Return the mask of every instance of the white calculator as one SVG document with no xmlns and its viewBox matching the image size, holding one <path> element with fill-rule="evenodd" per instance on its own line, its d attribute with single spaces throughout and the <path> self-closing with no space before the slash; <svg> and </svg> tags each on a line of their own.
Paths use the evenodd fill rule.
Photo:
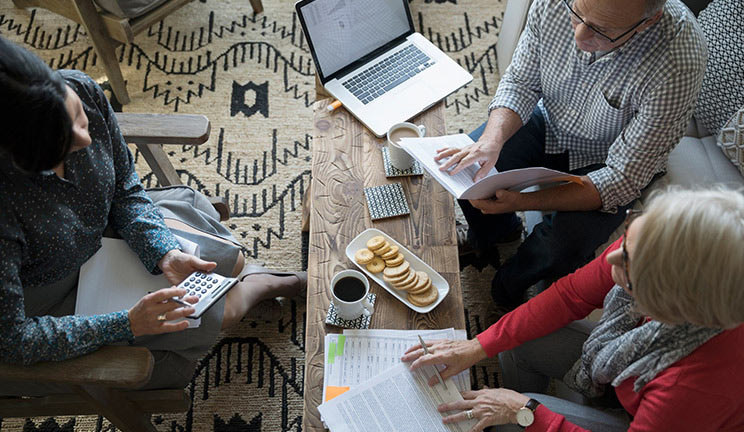
<svg viewBox="0 0 744 432">
<path fill-rule="evenodd" d="M 178 287 L 186 289 L 186 296 L 195 296 L 199 298 L 198 302 L 192 305 L 195 309 L 195 313 L 186 318 L 197 319 L 232 288 L 240 281 L 236 278 L 225 277 L 215 273 L 204 273 L 196 271 L 179 284 Z"/>
</svg>

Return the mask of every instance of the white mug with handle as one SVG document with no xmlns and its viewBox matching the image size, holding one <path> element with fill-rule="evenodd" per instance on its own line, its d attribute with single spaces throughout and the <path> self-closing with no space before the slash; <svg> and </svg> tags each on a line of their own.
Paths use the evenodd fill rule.
<svg viewBox="0 0 744 432">
<path fill-rule="evenodd" d="M 357 319 L 363 315 L 367 317 L 372 315 L 374 308 L 367 298 L 370 287 L 369 282 L 365 275 L 355 270 L 344 270 L 335 274 L 331 282 L 331 289 L 332 301 L 335 307 L 337 315 L 341 318 L 347 320 Z"/>
<path fill-rule="evenodd" d="M 408 122 L 404 122 L 393 125 L 389 130 L 387 136 L 387 145 L 390 162 L 395 168 L 404 171 L 411 168 L 414 162 L 413 157 L 409 154 L 400 146 L 399 141 L 403 138 L 419 138 L 425 136 L 426 130 L 425 125 L 418 125 Z"/>
</svg>

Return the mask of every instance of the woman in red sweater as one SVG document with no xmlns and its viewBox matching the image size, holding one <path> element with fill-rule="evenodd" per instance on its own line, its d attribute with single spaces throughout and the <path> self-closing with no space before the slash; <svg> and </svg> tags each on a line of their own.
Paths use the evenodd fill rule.
<svg viewBox="0 0 744 432">
<path fill-rule="evenodd" d="M 401 360 L 413 361 L 412 368 L 435 364 L 447 365 L 441 374 L 445 380 L 488 356 L 499 355 L 504 388 L 464 392 L 464 402 L 440 405 L 446 423 L 477 419 L 476 432 L 492 425 L 517 424 L 531 431 L 619 430 L 650 431 L 744 431 L 744 327 L 744 249 L 744 197 L 740 192 L 720 190 L 694 191 L 671 190 L 655 196 L 642 215 L 628 214 L 625 235 L 591 263 L 562 279 L 470 341 L 439 341 L 428 344 L 430 354 L 424 355 L 421 346 L 411 347 Z M 581 403 L 544 395 L 551 377 L 558 379 L 582 396 Z M 597 324 L 583 320 L 594 308 L 603 308 L 603 316 Z M 620 401 L 617 409 L 607 408 L 607 401 Z"/>
</svg>

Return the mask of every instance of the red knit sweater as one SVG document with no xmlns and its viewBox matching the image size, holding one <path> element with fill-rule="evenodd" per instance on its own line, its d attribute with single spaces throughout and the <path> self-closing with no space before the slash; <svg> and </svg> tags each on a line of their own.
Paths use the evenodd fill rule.
<svg viewBox="0 0 744 432">
<path fill-rule="evenodd" d="M 744 324 L 734 329 L 726 331 L 711 339 L 689 355 L 661 372 L 637 393 L 633 389 L 634 378 L 629 378 L 615 388 L 618 399 L 633 418 L 629 431 L 744 431 Z M 489 357 L 560 329 L 572 321 L 585 318 L 594 308 L 601 308 L 606 295 L 615 284 L 611 277 L 611 267 L 606 260 L 606 254 L 620 246 L 619 239 L 594 260 L 574 273 L 562 278 L 545 291 L 505 316 L 477 337 Z M 576 431 L 585 430 L 569 422 L 562 416 L 540 405 L 536 413 L 535 423 L 527 431 Z"/>
</svg>

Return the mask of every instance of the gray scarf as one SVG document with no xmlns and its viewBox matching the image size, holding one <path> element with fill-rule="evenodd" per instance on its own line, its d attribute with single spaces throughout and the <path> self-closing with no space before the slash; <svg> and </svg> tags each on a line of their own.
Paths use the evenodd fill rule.
<svg viewBox="0 0 744 432">
<path fill-rule="evenodd" d="M 638 391 L 661 371 L 689 354 L 710 339 L 723 331 L 689 324 L 677 325 L 666 324 L 656 321 L 650 321 L 638 326 L 643 316 L 633 311 L 633 298 L 617 285 L 605 296 L 603 316 L 584 344 L 582 355 L 566 374 L 563 380 L 569 387 L 591 398 L 603 395 L 607 384 L 617 386 L 629 377 L 637 377 L 634 386 L 634 391 Z"/>
</svg>

